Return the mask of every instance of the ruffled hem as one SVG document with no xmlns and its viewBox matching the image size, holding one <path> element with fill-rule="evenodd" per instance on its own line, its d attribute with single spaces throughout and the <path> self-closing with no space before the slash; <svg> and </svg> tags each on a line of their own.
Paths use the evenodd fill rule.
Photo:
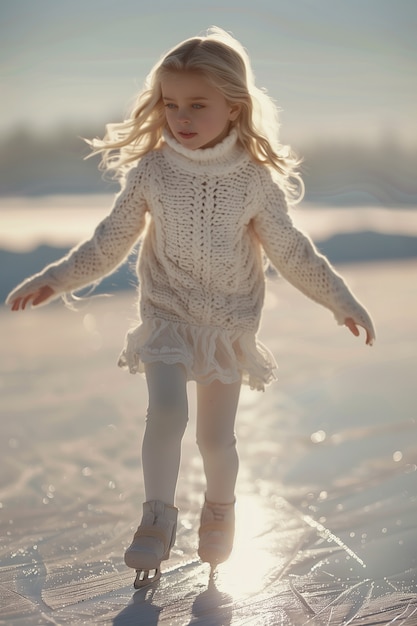
<svg viewBox="0 0 417 626">
<path fill-rule="evenodd" d="M 145 363 L 160 361 L 167 364 L 181 363 L 185 367 L 188 379 L 204 384 L 209 384 L 215 380 L 225 383 L 237 382 L 241 377 L 243 383 L 249 385 L 251 389 L 261 390 L 276 378 L 274 371 L 277 367 L 274 358 L 268 349 L 256 339 L 255 334 L 238 331 L 229 331 L 215 327 L 204 327 L 172 322 L 156 318 L 143 321 L 145 322 L 128 332 L 124 349 L 120 355 L 118 365 L 133 373 L 145 373 Z"/>
</svg>

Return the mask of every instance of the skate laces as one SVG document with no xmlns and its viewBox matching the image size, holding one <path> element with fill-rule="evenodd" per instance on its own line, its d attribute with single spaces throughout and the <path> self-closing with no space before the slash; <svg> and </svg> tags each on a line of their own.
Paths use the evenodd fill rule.
<svg viewBox="0 0 417 626">
<path fill-rule="evenodd" d="M 218 522 L 224 521 L 225 515 L 225 513 L 218 510 L 212 510 L 213 516 L 215 521 L 220 521 Z"/>
<path fill-rule="evenodd" d="M 221 522 L 223 522 L 225 519 L 227 511 L 223 509 L 208 506 L 213 516 L 214 521 Z"/>
<path fill-rule="evenodd" d="M 234 508 L 234 502 L 229 504 L 223 504 L 213 503 L 206 501 L 205 503 L 205 507 L 211 514 L 214 522 L 218 522 L 221 523 L 227 521 L 227 517 L 233 512 Z"/>
</svg>

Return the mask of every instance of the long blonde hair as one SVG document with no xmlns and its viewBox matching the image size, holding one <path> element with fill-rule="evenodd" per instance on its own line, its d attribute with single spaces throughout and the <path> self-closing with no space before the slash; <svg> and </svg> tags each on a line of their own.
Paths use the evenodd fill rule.
<svg viewBox="0 0 417 626">
<path fill-rule="evenodd" d="M 237 132 L 238 140 L 256 162 L 266 165 L 275 171 L 285 191 L 294 203 L 302 197 L 304 187 L 298 169 L 300 162 L 287 146 L 281 145 L 279 141 L 279 123 L 277 107 L 265 91 L 256 87 L 248 55 L 240 43 L 229 34 L 217 27 L 211 27 L 205 36 L 187 39 L 168 52 L 152 69 L 128 119 L 120 123 L 106 125 L 105 138 L 89 141 L 93 154 L 102 153 L 101 169 L 112 170 L 117 178 L 123 178 L 130 164 L 162 144 L 162 132 L 167 127 L 161 89 L 161 80 L 165 73 L 176 72 L 196 72 L 219 90 L 230 104 L 240 103 L 240 112 L 233 125 Z"/>
</svg>

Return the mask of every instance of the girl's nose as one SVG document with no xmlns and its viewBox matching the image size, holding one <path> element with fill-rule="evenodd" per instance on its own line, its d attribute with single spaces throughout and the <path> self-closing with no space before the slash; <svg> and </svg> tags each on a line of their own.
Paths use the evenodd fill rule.
<svg viewBox="0 0 417 626">
<path fill-rule="evenodd" d="M 190 117 L 188 113 L 185 109 L 178 109 L 178 121 L 180 121 L 182 123 L 189 123 L 190 121 Z"/>
</svg>

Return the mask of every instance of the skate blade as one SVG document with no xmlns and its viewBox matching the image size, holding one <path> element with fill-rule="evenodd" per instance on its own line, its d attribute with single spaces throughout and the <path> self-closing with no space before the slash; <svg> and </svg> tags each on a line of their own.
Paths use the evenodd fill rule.
<svg viewBox="0 0 417 626">
<path fill-rule="evenodd" d="M 140 569 L 136 570 L 136 577 L 133 585 L 135 589 L 140 589 L 146 586 L 156 582 L 161 578 L 161 572 L 160 568 L 158 568 L 154 570 L 144 570 Z M 149 576 L 150 572 L 154 572 L 153 576 Z"/>
</svg>

